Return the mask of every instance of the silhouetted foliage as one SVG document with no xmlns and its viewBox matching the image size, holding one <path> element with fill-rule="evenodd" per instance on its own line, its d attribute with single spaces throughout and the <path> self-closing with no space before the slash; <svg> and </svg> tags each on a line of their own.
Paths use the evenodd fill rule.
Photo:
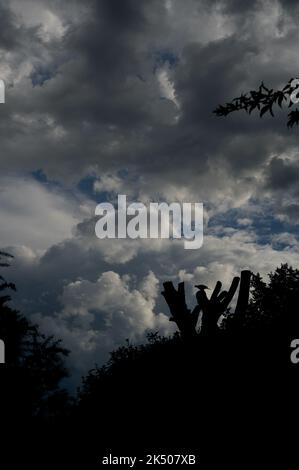
<svg viewBox="0 0 299 470">
<path fill-rule="evenodd" d="M 290 340 L 299 336 L 298 317 L 299 271 L 284 264 L 269 276 L 269 283 L 264 282 L 258 274 L 250 277 L 250 299 L 248 304 L 250 272 L 242 272 L 238 300 L 233 314 L 228 307 L 239 284 L 239 278 L 234 279 L 229 290 L 221 293 L 222 284 L 218 281 L 212 295 L 208 298 L 204 285 L 198 286 L 197 305 L 202 314 L 200 319 L 197 310 L 198 325 L 195 330 L 195 321 L 186 303 L 183 283 L 176 291 L 172 283 L 165 283 L 163 294 L 169 306 L 172 316 L 181 331 L 168 338 L 153 334 L 149 335 L 147 344 L 133 345 L 129 342 L 112 353 L 109 362 L 102 367 L 96 367 L 84 378 L 78 394 L 77 423 L 85 430 L 98 424 L 105 430 L 101 440 L 101 449 L 118 448 L 137 449 L 201 449 L 202 461 L 207 458 L 209 465 L 228 454 L 230 463 L 234 462 L 234 455 L 246 451 L 247 458 L 258 453 L 259 445 L 264 453 L 267 446 L 279 445 L 283 415 L 296 398 L 298 391 L 298 373 L 295 366 L 290 362 Z M 86 439 L 92 448 L 97 442 L 92 433 L 87 432 Z M 209 450 L 208 456 L 202 455 Z M 281 392 L 281 383 L 285 389 Z"/>
<path fill-rule="evenodd" d="M 223 105 L 219 105 L 213 112 L 218 116 L 225 117 L 233 112 L 243 110 L 249 114 L 256 110 L 259 112 L 260 117 L 263 117 L 264 115 L 269 113 L 274 118 L 274 109 L 276 105 L 281 109 L 285 103 L 290 109 L 294 104 L 290 97 L 292 93 L 296 88 L 291 85 L 293 78 L 280 90 L 276 90 L 265 87 L 263 81 L 257 90 L 252 90 L 249 92 L 244 94 Z M 292 127 L 299 124 L 299 111 L 297 108 L 288 113 L 287 127 Z"/>
<path fill-rule="evenodd" d="M 15 284 L 6 281 L 1 275 L 0 280 L 0 292 L 4 292 L 0 297 L 0 338 L 5 344 L 5 364 L 0 364 L 1 388 L 1 398 L 2 418 L 6 415 L 9 419 L 25 417 L 49 417 L 60 413 L 66 408 L 68 400 L 67 391 L 59 387 L 60 381 L 69 375 L 63 361 L 69 352 L 61 346 L 61 342 L 52 337 L 41 334 L 38 327 L 30 322 L 22 315 L 8 304 L 11 299 L 10 295 L 6 294 L 7 290 L 16 290 Z M 0 266 L 7 267 L 12 256 L 4 252 L 0 252 Z"/>
<path fill-rule="evenodd" d="M 55 463 L 82 464 L 84 469 L 99 465 L 100 457 L 111 453 L 144 457 L 145 453 L 197 453 L 204 468 L 211 468 L 220 463 L 240 464 L 240 456 L 246 455 L 246 461 L 254 464 L 258 455 L 258 463 L 269 469 L 270 462 L 278 460 L 278 451 L 272 451 L 281 447 L 281 436 L 286 434 L 285 416 L 293 414 L 298 394 L 298 371 L 290 361 L 290 340 L 299 336 L 298 310 L 299 272 L 286 264 L 269 274 L 269 282 L 244 270 L 240 278 L 234 278 L 228 291 L 222 291 L 222 283 L 218 281 L 211 295 L 206 295 L 206 285 L 199 285 L 194 309 L 188 308 L 183 284 L 176 290 L 172 283 L 165 283 L 163 294 L 169 306 L 173 320 L 177 322 L 180 331 L 167 338 L 151 332 L 145 344 L 133 344 L 129 341 L 111 353 L 110 360 L 101 367 L 96 367 L 83 378 L 77 397 L 77 403 L 63 421 L 56 416 L 52 422 L 53 426 L 35 430 L 34 440 L 47 454 L 47 461 L 52 457 Z M 16 332 L 18 346 L 29 337 L 31 362 L 26 363 L 27 354 L 20 353 L 15 356 L 25 358 L 21 364 L 15 359 L 16 370 L 22 370 L 26 379 L 19 382 L 19 389 L 26 383 L 28 370 L 33 366 L 33 376 L 45 374 L 43 367 L 49 367 L 47 354 L 40 356 L 31 350 L 32 343 L 29 323 L 15 312 L 10 318 L 15 318 L 12 330 Z M 48 386 L 38 389 L 33 409 L 37 409 L 36 403 L 44 402 L 43 392 L 52 388 Z M 240 288 L 233 313 L 229 307 L 239 284 Z M 55 372 L 55 360 L 50 374 L 57 385 L 60 368 Z M 44 349 L 44 343 L 37 335 L 37 343 Z M 55 346 L 53 354 L 57 357 Z"/>
<path fill-rule="evenodd" d="M 299 300 L 299 270 L 293 268 L 287 264 L 283 264 L 274 271 L 269 274 L 269 283 L 267 284 L 263 281 L 259 274 L 253 276 L 252 283 L 252 297 L 249 306 L 249 314 L 247 318 L 249 324 L 257 325 L 258 329 L 270 328 L 273 330 L 278 330 L 281 334 L 285 333 L 292 334 L 299 331 L 299 314 L 298 310 Z"/>
<path fill-rule="evenodd" d="M 233 336 L 238 337 L 248 333 L 250 337 L 257 332 L 272 335 L 299 332 L 299 314 L 298 310 L 299 292 L 299 270 L 284 264 L 269 275 L 269 283 L 264 282 L 259 274 L 253 275 L 248 271 L 243 271 L 241 275 L 241 282 L 238 300 L 233 314 L 227 308 L 239 284 L 239 278 L 235 276 L 229 290 L 220 293 L 222 285 L 220 281 L 217 282 L 214 290 L 209 299 L 204 291 L 204 301 L 210 303 L 209 308 L 204 313 L 213 317 L 213 327 L 202 331 L 205 321 L 203 316 L 202 325 L 192 337 L 196 339 L 194 343 L 185 341 L 185 330 L 176 332 L 173 337 L 163 337 L 156 333 L 149 333 L 147 344 L 133 345 L 128 341 L 126 346 L 123 346 L 112 352 L 109 362 L 100 368 L 96 367 L 84 378 L 79 393 L 80 401 L 92 396 L 96 399 L 96 391 L 102 380 L 110 380 L 119 373 L 126 375 L 131 366 L 139 364 L 141 368 L 155 357 L 161 364 L 165 351 L 170 351 L 168 358 L 173 356 L 175 350 L 192 348 L 194 344 L 209 344 L 208 339 L 212 340 L 216 328 L 221 338 L 229 337 L 230 342 Z M 164 288 L 174 290 L 174 297 L 170 294 L 170 300 L 177 299 L 177 295 L 181 293 L 183 297 L 179 298 L 178 304 L 183 306 L 184 316 L 192 315 L 185 302 L 184 283 L 180 283 L 178 291 L 175 290 L 172 283 L 164 283 Z M 170 302 L 171 314 L 176 309 L 175 304 Z M 220 315 L 224 315 L 222 325 L 218 324 Z M 197 302 L 201 309 L 202 298 L 197 297 Z M 241 316 L 236 328 L 235 317 Z M 250 298 L 248 303 L 250 283 Z M 200 356 L 195 358 L 200 361 Z M 162 294 L 166 298 L 164 290 Z M 173 316 L 169 319 L 173 322 Z"/>
</svg>

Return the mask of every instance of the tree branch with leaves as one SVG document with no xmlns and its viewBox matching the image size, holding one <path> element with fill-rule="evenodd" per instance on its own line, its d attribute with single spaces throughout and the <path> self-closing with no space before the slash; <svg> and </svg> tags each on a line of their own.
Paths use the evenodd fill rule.
<svg viewBox="0 0 299 470">
<path fill-rule="evenodd" d="M 293 107 L 297 100 L 295 98 L 295 91 L 298 90 L 298 85 L 297 80 L 292 78 L 282 89 L 278 90 L 271 89 L 266 87 L 263 82 L 261 84 L 257 90 L 252 90 L 244 94 L 244 93 L 223 105 L 219 105 L 213 112 L 217 117 L 225 117 L 234 112 L 242 110 L 249 114 L 256 110 L 259 112 L 260 118 L 269 113 L 274 118 L 274 111 L 275 107 L 283 108 L 284 104 L 289 108 Z M 299 125 L 299 110 L 296 108 L 288 113 L 287 127 L 291 128 L 295 125 Z"/>
</svg>

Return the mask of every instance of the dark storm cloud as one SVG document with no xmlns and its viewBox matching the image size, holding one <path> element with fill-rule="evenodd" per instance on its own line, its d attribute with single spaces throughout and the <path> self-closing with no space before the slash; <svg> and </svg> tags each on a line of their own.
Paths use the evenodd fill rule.
<svg viewBox="0 0 299 470">
<path fill-rule="evenodd" d="M 244 167 L 258 165 L 269 150 L 268 138 L 262 134 L 274 124 L 264 120 L 262 126 L 258 119 L 241 116 L 224 121 L 216 118 L 211 112 L 218 103 L 232 97 L 241 90 L 257 85 L 260 79 L 252 75 L 255 68 L 261 78 L 272 76 L 273 66 L 261 66 L 262 46 L 252 37 L 240 38 L 237 30 L 215 41 L 207 41 L 204 36 L 199 42 L 185 40 L 183 44 L 169 43 L 168 34 L 171 30 L 173 17 L 168 12 L 164 2 L 122 2 L 120 8 L 114 1 L 86 2 L 86 15 L 76 24 L 71 23 L 62 39 L 40 44 L 39 55 L 33 46 L 34 58 L 29 76 L 35 88 L 25 78 L 11 99 L 11 111 L 18 111 L 25 119 L 8 121 L 4 135 L 14 134 L 16 144 L 8 166 L 31 168 L 42 154 L 42 166 L 50 175 L 64 179 L 72 175 L 77 179 L 93 165 L 97 165 L 99 172 L 125 167 L 136 173 L 148 174 L 158 182 L 154 186 L 160 186 L 160 178 L 166 178 L 175 185 L 184 179 L 187 186 L 195 186 L 194 169 L 209 179 L 207 162 L 217 165 L 217 159 L 221 158 L 224 173 L 227 165 L 238 172 Z M 178 110 L 173 101 L 162 99 L 158 79 L 159 51 L 169 50 L 178 57 L 177 63 L 168 69 L 169 81 L 173 83 L 179 106 Z M 188 2 L 198 16 L 198 29 L 200 33 L 202 12 L 209 16 L 215 14 L 216 4 L 209 5 L 198 2 Z M 251 151 L 246 142 L 254 133 L 258 148 Z M 4 137 L 3 150 L 11 154 L 10 145 Z M 274 127 L 284 133 L 283 126 L 276 122 Z M 187 165 L 179 169 L 182 158 Z M 88 159 L 82 159 L 82 154 L 88 154 Z M 48 120 L 45 116 L 50 116 L 54 122 Z"/>
<path fill-rule="evenodd" d="M 120 165 L 121 160 L 130 157 L 130 153 L 137 153 L 143 139 L 143 133 L 146 126 L 158 126 L 170 120 L 173 113 L 174 104 L 166 100 L 161 100 L 156 80 L 152 73 L 155 62 L 154 55 L 155 47 L 150 45 L 153 26 L 145 14 L 152 6 L 158 8 L 151 21 L 162 20 L 163 8 L 156 2 L 130 4 L 125 1 L 120 15 L 113 3 L 101 2 L 88 2 L 89 14 L 80 23 L 70 24 L 64 38 L 59 41 L 55 40 L 45 44 L 40 38 L 31 38 L 31 29 L 24 46 L 26 53 L 31 52 L 24 66 L 32 70 L 15 87 L 8 97 L 7 118 L 4 135 L 8 136 L 12 131 L 16 144 L 9 165 L 10 169 L 21 164 L 24 169 L 32 167 L 42 153 L 44 169 L 63 178 L 71 169 L 78 170 L 77 178 L 90 165 L 98 162 L 105 167 L 106 160 L 110 160 L 109 164 Z M 55 140 L 55 130 L 59 125 L 65 132 L 68 138 Z M 3 151 L 10 153 L 10 143 L 4 138 Z M 88 162 L 82 162 L 82 152 L 90 155 Z M 113 141 L 118 142 L 113 153 L 110 148 Z M 11 67 L 16 70 L 17 65 L 12 62 Z M 6 161 L 2 163 L 7 172 Z M 73 165 L 74 159 L 79 166 Z M 31 42 L 38 40 L 37 45 Z"/>
<path fill-rule="evenodd" d="M 261 8 L 263 2 L 259 0 L 253 0 L 249 2 L 241 2 L 237 0 L 224 0 L 220 2 L 217 0 L 214 3 L 215 4 L 222 5 L 223 9 L 228 13 L 233 14 L 240 14 L 242 15 L 254 10 Z M 293 12 L 298 9 L 298 2 L 295 0 L 278 0 L 277 4 L 284 8 L 289 9 Z M 212 3 L 214 2 L 210 2 L 208 3 Z"/>
<path fill-rule="evenodd" d="M 182 188 L 183 192 L 215 204 L 229 197 L 236 200 L 251 187 L 253 196 L 257 188 L 256 182 L 270 156 L 298 145 L 297 134 L 288 132 L 285 126 L 285 116 L 260 120 L 257 115 L 249 117 L 243 113 L 221 120 L 211 113 L 217 104 L 233 98 L 236 94 L 257 87 L 262 79 L 274 86 L 285 82 L 293 72 L 292 57 L 296 56 L 297 31 L 287 13 L 268 2 L 186 2 L 183 9 L 178 1 L 118 2 L 102 0 L 97 2 L 71 3 L 73 9 L 85 6 L 79 21 L 70 16 L 66 7 L 56 2 L 44 2 L 44 8 L 54 12 L 57 25 L 60 20 L 66 31 L 60 36 L 53 33 L 49 40 L 42 35 L 43 28 L 23 25 L 19 49 L 11 59 L 12 76 L 21 75 L 8 95 L 6 120 L 1 122 L 2 153 L 7 157 L 1 161 L 2 171 L 31 171 L 41 167 L 48 176 L 66 183 L 75 183 L 92 170 L 97 174 L 113 173 L 123 167 L 136 176 L 137 189 L 149 196 L 161 193 L 172 195 L 175 187 Z M 164 81 L 175 98 L 162 99 L 161 74 L 164 70 Z M 22 55 L 25 59 L 23 73 L 18 68 Z M 285 22 L 284 30 L 280 28 L 281 17 Z M 171 62 L 167 57 L 176 57 Z"/>
<path fill-rule="evenodd" d="M 16 22 L 15 16 L 11 11 L 8 4 L 3 0 L 1 0 L 0 5 L 0 16 L 1 20 L 0 39 L 0 49 L 10 50 L 15 48 L 19 42 L 20 32 L 17 27 Z"/>
<path fill-rule="evenodd" d="M 299 222 L 299 164 L 297 153 L 292 160 L 288 158 L 274 157 L 270 160 L 265 169 L 265 177 L 264 182 L 266 191 L 270 189 L 273 206 L 279 218 L 290 223 L 298 226 Z"/>
<path fill-rule="evenodd" d="M 274 86 L 285 82 L 293 72 L 293 61 L 284 59 L 285 52 L 289 57 L 296 56 L 295 41 L 297 32 L 292 23 L 286 26 L 282 35 L 278 22 L 287 15 L 265 1 L 245 6 L 235 2 L 187 2 L 182 11 L 179 2 L 139 2 L 123 1 L 120 8 L 116 2 L 103 1 L 84 3 L 85 10 L 79 22 L 69 18 L 66 11 L 55 2 L 44 2 L 47 8 L 55 7 L 54 11 L 65 27 L 65 34 L 45 42 L 38 28 L 22 26 L 23 45 L 11 66 L 15 72 L 18 59 L 25 50 L 28 61 L 23 66 L 29 70 L 14 87 L 7 104 L 8 120 L 2 123 L 2 151 L 8 157 L 0 162 L 4 172 L 16 170 L 29 171 L 42 167 L 48 176 L 66 183 L 75 183 L 91 171 L 99 175 L 125 169 L 136 177 L 137 190 L 150 197 L 173 197 L 174 188 L 181 188 L 186 198 L 195 197 L 211 204 L 230 199 L 236 201 L 251 189 L 252 196 L 256 196 L 257 181 L 269 156 L 296 146 L 298 142 L 297 134 L 288 132 L 285 126 L 285 115 L 260 120 L 257 115 L 248 116 L 243 113 L 223 119 L 216 118 L 211 111 L 220 103 L 231 99 L 240 93 L 257 87 L 262 79 Z M 164 71 L 167 85 L 175 98 L 162 99 L 160 71 Z M 190 22 L 190 32 L 184 28 L 185 37 L 180 29 L 182 20 Z M 203 28 L 209 20 L 212 26 L 208 31 Z M 242 8 L 250 11 L 250 15 L 240 13 Z M 223 20 L 223 31 L 216 30 Z M 194 28 L 192 13 L 198 24 Z M 216 40 L 210 32 L 213 26 Z M 175 37 L 183 38 L 179 43 Z"/>
<path fill-rule="evenodd" d="M 268 167 L 267 184 L 270 188 L 280 190 L 286 190 L 291 189 L 292 186 L 297 185 L 298 188 L 299 178 L 299 163 L 297 162 L 286 161 L 281 158 L 273 157 Z"/>
</svg>

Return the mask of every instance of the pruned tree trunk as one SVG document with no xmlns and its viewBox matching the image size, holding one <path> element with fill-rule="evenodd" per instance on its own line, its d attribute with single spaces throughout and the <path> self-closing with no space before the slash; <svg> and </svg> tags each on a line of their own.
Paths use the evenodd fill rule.
<svg viewBox="0 0 299 470">
<path fill-rule="evenodd" d="M 182 337 L 189 339 L 195 337 L 197 333 L 196 327 L 200 311 L 202 311 L 202 316 L 201 335 L 211 335 L 218 331 L 218 322 L 221 315 L 225 314 L 233 298 L 240 282 L 240 287 L 235 311 L 233 317 L 233 323 L 238 324 L 243 321 L 248 304 L 250 284 L 251 272 L 247 270 L 241 271 L 241 278 L 237 277 L 234 278 L 228 291 L 221 291 L 222 285 L 218 280 L 209 300 L 205 291 L 206 286 L 196 286 L 200 288 L 196 295 L 197 304 L 192 313 L 186 304 L 184 282 L 178 284 L 177 291 L 171 281 L 163 283 L 164 291 L 161 292 L 167 303 L 171 313 L 170 321 L 176 322 Z"/>
</svg>

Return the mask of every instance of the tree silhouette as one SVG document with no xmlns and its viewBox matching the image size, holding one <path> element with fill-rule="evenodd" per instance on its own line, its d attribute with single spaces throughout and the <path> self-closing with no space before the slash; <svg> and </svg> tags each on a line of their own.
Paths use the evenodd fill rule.
<svg viewBox="0 0 299 470">
<path fill-rule="evenodd" d="M 252 281 L 253 288 L 252 293 L 252 297 L 249 306 L 248 322 L 256 324 L 259 330 L 270 328 L 277 331 L 280 335 L 284 334 L 293 335 L 299 334 L 299 317 L 298 313 L 299 291 L 299 270 L 293 268 L 287 264 L 283 264 L 278 268 L 269 274 L 269 283 L 264 282 L 259 274 L 253 276 Z"/>
<path fill-rule="evenodd" d="M 0 298 L 0 339 L 5 343 L 5 364 L 0 364 L 2 417 L 6 416 L 10 419 L 14 417 L 18 418 L 25 417 L 49 417 L 61 412 L 67 406 L 68 396 L 67 391 L 59 387 L 61 380 L 68 376 L 68 372 L 64 363 L 64 358 L 68 355 L 68 351 L 61 346 L 61 342 L 50 336 L 46 336 L 40 333 L 38 326 L 33 324 L 17 311 L 9 306 L 11 298 L 7 291 L 16 289 L 15 284 L 6 281 L 2 275 L 0 281 L 0 290 L 3 294 Z M 0 267 L 8 267 L 12 256 L 2 251 L 0 255 Z"/>
<path fill-rule="evenodd" d="M 297 86 L 293 86 L 292 83 L 294 79 L 293 78 L 280 90 L 276 90 L 265 87 L 263 81 L 257 90 L 252 90 L 235 98 L 231 101 L 223 105 L 219 105 L 213 112 L 216 116 L 225 117 L 234 112 L 242 110 L 249 114 L 256 110 L 259 111 L 260 118 L 269 113 L 274 118 L 274 109 L 276 105 L 281 109 L 285 103 L 290 108 L 294 106 L 294 102 L 290 98 L 293 92 L 296 90 Z M 297 108 L 288 113 L 287 127 L 292 127 L 299 124 L 299 111 Z"/>
</svg>

